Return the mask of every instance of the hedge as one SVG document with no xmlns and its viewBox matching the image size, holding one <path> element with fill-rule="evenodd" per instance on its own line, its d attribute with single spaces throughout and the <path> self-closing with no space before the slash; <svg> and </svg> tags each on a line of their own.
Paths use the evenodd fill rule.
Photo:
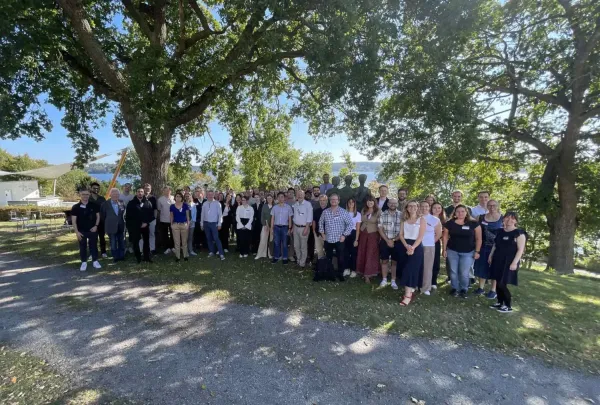
<svg viewBox="0 0 600 405">
<path fill-rule="evenodd" d="M 27 216 L 31 217 L 31 213 L 37 213 L 41 212 L 42 214 L 59 213 L 63 213 L 66 211 L 70 210 L 70 207 L 43 206 L 42 206 L 29 205 L 23 206 L 4 206 L 0 207 L 0 221 L 10 221 L 10 212 L 15 211 L 18 217 Z"/>
</svg>

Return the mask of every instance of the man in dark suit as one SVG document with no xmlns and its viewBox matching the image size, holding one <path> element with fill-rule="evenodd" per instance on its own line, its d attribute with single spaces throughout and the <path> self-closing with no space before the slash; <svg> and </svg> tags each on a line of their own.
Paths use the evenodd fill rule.
<svg viewBox="0 0 600 405">
<path fill-rule="evenodd" d="M 102 204 L 100 212 L 101 222 L 103 222 L 105 231 L 109 238 L 112 257 L 115 263 L 124 259 L 125 253 L 125 249 L 124 232 L 125 228 L 124 217 L 125 207 L 122 201 L 119 200 L 120 194 L 118 188 L 113 188 L 110 192 L 110 199 Z"/>
<path fill-rule="evenodd" d="M 141 237 L 143 241 L 143 257 L 144 261 L 151 262 L 150 256 L 149 235 L 149 224 L 155 219 L 154 214 L 154 208 L 145 196 L 143 188 L 139 188 L 136 193 L 136 197 L 128 203 L 126 221 L 128 231 L 130 235 L 130 241 L 133 246 L 134 252 L 138 263 L 142 261 L 139 242 Z"/>
</svg>

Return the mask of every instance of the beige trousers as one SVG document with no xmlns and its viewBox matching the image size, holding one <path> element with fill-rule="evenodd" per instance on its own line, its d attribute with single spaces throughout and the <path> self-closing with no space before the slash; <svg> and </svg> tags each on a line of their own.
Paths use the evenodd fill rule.
<svg viewBox="0 0 600 405">
<path fill-rule="evenodd" d="M 315 244 L 315 248 L 317 253 L 317 258 L 319 259 L 323 257 L 325 257 L 324 245 L 324 241 L 323 240 L 318 233 L 314 233 Z"/>
<path fill-rule="evenodd" d="M 299 227 L 294 224 L 293 231 L 293 243 L 298 265 L 304 266 L 306 262 L 308 249 L 307 246 L 308 238 L 308 234 L 304 235 L 302 234 L 309 228 L 305 227 Z"/>
<path fill-rule="evenodd" d="M 431 290 L 432 282 L 432 278 L 433 268 L 435 256 L 435 246 L 423 246 L 423 252 L 424 256 L 423 261 L 423 272 L 422 291 L 427 291 Z"/>
<path fill-rule="evenodd" d="M 180 259 L 181 253 L 181 249 L 183 249 L 183 254 L 184 258 L 188 257 L 188 247 L 187 243 L 188 239 L 188 227 L 186 223 L 173 223 L 172 227 L 172 231 L 174 240 L 174 245 L 175 255 L 177 259 Z"/>
<path fill-rule="evenodd" d="M 273 234 L 272 234 L 269 226 L 263 226 L 261 231 L 259 247 L 257 253 L 256 258 L 266 258 L 264 257 L 272 258 L 271 242 L 273 241 Z"/>
</svg>

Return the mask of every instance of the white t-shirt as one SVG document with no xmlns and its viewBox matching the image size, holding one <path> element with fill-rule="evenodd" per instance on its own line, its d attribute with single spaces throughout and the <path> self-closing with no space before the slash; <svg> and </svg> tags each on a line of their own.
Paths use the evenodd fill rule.
<svg viewBox="0 0 600 405">
<path fill-rule="evenodd" d="M 488 213 L 489 212 L 486 208 L 482 207 L 479 204 L 471 209 L 471 214 L 476 220 L 480 215 L 484 215 Z"/>
<path fill-rule="evenodd" d="M 351 229 L 355 230 L 358 223 L 361 223 L 361 214 L 357 212 L 355 217 L 353 214 L 349 212 L 350 215 L 352 219 L 353 223 L 353 228 Z"/>
<path fill-rule="evenodd" d="M 435 230 L 436 226 L 440 223 L 440 219 L 434 215 L 428 214 L 422 218 L 424 218 L 426 222 L 426 230 L 422 241 L 422 245 L 429 247 L 435 246 Z"/>
<path fill-rule="evenodd" d="M 170 223 L 170 206 L 175 202 L 171 199 L 169 199 L 163 195 L 163 196 L 159 197 L 157 201 L 157 208 L 160 212 L 159 217 L 159 221 L 165 223 Z"/>
<path fill-rule="evenodd" d="M 386 199 L 378 198 L 378 205 L 380 210 L 382 209 L 385 203 Z"/>
<path fill-rule="evenodd" d="M 403 221 L 404 231 L 404 239 L 407 240 L 415 240 L 418 238 L 420 229 L 420 218 L 415 224 L 411 224 L 405 221 Z"/>
</svg>

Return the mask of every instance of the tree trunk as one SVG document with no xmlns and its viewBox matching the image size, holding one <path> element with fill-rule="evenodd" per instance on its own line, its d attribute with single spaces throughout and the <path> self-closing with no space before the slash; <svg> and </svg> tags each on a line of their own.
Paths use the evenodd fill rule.
<svg viewBox="0 0 600 405">
<path fill-rule="evenodd" d="M 575 164 L 576 144 L 582 123 L 580 119 L 576 118 L 579 114 L 575 112 L 569 119 L 565 135 L 560 146 L 560 152 L 557 167 L 557 174 L 559 206 L 553 219 L 549 251 L 549 266 L 562 274 L 572 274 L 574 270 L 574 243 L 577 226 L 577 211 L 576 169 Z"/>
<path fill-rule="evenodd" d="M 140 160 L 142 179 L 143 184 L 147 183 L 151 184 L 155 195 L 161 195 L 162 188 L 168 184 L 168 169 L 170 160 L 171 148 L 171 142 L 152 143 L 146 141 L 140 146 L 133 144 Z"/>
</svg>

